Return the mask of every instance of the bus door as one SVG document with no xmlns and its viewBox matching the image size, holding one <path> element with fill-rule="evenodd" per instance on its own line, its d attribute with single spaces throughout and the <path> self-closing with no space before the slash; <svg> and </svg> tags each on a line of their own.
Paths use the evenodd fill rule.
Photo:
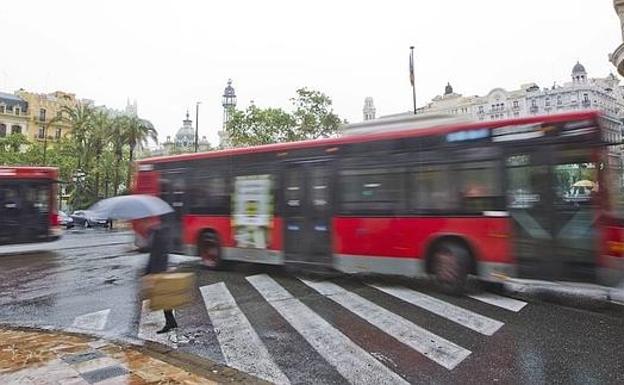
<svg viewBox="0 0 624 385">
<path fill-rule="evenodd" d="M 547 279 L 553 277 L 558 269 L 554 259 L 555 252 L 552 233 L 553 223 L 552 193 L 550 181 L 549 154 L 544 151 L 526 148 L 516 150 L 505 157 L 506 170 L 507 203 L 512 223 L 513 241 L 513 252 L 517 259 L 518 273 L 521 277 Z"/>
<path fill-rule="evenodd" d="M 506 159 L 508 208 L 512 219 L 514 236 L 514 253 L 518 260 L 519 275 L 529 278 L 548 279 L 594 280 L 595 254 L 596 249 L 594 224 L 596 218 L 594 204 L 598 190 L 596 165 L 591 158 L 591 151 L 583 150 L 561 150 L 554 146 L 540 146 L 536 149 L 519 149 L 508 155 Z"/>
<path fill-rule="evenodd" d="M 598 216 L 597 208 L 599 188 L 598 179 L 598 168 L 600 164 L 594 156 L 594 150 L 586 148 L 579 149 L 567 148 L 560 148 L 551 152 L 553 161 L 551 168 L 553 192 L 553 239 L 556 250 L 556 257 L 559 259 L 561 270 L 558 278 L 579 281 L 588 281 L 592 282 L 596 280 L 596 265 L 598 249 L 596 223 Z"/>
<path fill-rule="evenodd" d="M 315 161 L 290 164 L 286 165 L 283 182 L 284 242 L 284 251 L 286 263 L 310 264 L 332 266 L 332 256 L 331 223 L 333 202 L 332 161 Z"/>
<path fill-rule="evenodd" d="M 171 229 L 171 235 L 173 251 L 182 252 L 183 243 L 182 236 L 183 217 L 186 210 L 186 184 L 185 180 L 186 176 L 185 170 L 180 169 L 176 170 L 170 170 L 162 171 L 160 175 L 160 198 L 166 202 L 174 209 L 174 213 L 165 216 L 165 220 Z"/>
</svg>

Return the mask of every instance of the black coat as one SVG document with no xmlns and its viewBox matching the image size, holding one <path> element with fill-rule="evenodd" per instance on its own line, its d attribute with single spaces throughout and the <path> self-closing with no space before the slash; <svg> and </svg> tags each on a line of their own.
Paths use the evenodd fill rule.
<svg viewBox="0 0 624 385">
<path fill-rule="evenodd" d="M 163 226 L 160 226 L 152 232 L 151 236 L 152 238 L 149 259 L 146 268 L 145 274 L 154 274 L 166 272 L 168 267 L 169 237 L 169 232 L 167 228 Z"/>
</svg>

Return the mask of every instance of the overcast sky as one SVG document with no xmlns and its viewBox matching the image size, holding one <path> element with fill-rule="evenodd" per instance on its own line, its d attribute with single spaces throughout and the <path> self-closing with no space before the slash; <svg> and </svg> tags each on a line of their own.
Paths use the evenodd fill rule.
<svg viewBox="0 0 624 385">
<path fill-rule="evenodd" d="M 0 7 L 0 32 L 4 39 L 0 61 L 0 91 L 12 92 L 21 87 L 35 92 L 69 91 L 113 108 L 124 108 L 127 98 L 137 99 L 140 115 L 154 122 L 162 140 L 176 132 L 188 107 L 194 120 L 194 103 L 200 100 L 200 133 L 215 143 L 222 120 L 221 96 L 228 77 L 233 79 L 240 107 L 246 107 L 252 99 L 260 107 L 290 107 L 289 99 L 299 87 L 306 86 L 323 91 L 333 99 L 336 113 L 352 122 L 361 121 L 364 97 L 373 96 L 378 115 L 410 110 L 412 101 L 408 73 L 409 45 L 415 45 L 417 94 L 419 106 L 442 92 L 449 80 L 457 93 L 485 94 L 495 87 L 517 88 L 520 84 L 535 81 L 543 87 L 568 81 L 572 67 L 579 59 L 586 67 L 590 76 L 604 76 L 614 71 L 606 56 L 621 43 L 619 21 L 613 9 L 612 0 L 465 0 L 367 1 L 225 0 L 221 1 L 95 0 L 18 0 Z"/>
</svg>

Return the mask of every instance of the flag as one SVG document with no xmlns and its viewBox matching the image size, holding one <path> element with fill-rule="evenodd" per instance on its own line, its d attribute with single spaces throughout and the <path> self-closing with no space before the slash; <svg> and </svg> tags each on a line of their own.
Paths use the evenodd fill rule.
<svg viewBox="0 0 624 385">
<path fill-rule="evenodd" d="M 413 52 L 414 51 L 411 51 L 409 60 L 410 74 L 410 82 L 413 87 L 415 84 L 414 71 Z"/>
</svg>

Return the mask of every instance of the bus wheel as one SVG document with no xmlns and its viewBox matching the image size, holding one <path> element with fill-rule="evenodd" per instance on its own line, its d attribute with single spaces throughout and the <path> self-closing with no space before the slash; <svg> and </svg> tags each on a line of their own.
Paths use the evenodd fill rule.
<svg viewBox="0 0 624 385">
<path fill-rule="evenodd" d="M 436 247 L 432 255 L 431 271 L 435 279 L 437 286 L 444 292 L 455 295 L 461 294 L 465 291 L 469 270 L 469 264 L 470 258 L 468 250 L 464 247 L 450 242 L 444 242 Z"/>
<path fill-rule="evenodd" d="M 221 249 L 219 241 L 216 235 L 209 232 L 205 232 L 200 235 L 199 245 L 198 246 L 199 250 L 199 254 L 202 259 L 202 264 L 206 267 L 210 269 L 217 269 L 222 266 L 221 253 Z"/>
</svg>

